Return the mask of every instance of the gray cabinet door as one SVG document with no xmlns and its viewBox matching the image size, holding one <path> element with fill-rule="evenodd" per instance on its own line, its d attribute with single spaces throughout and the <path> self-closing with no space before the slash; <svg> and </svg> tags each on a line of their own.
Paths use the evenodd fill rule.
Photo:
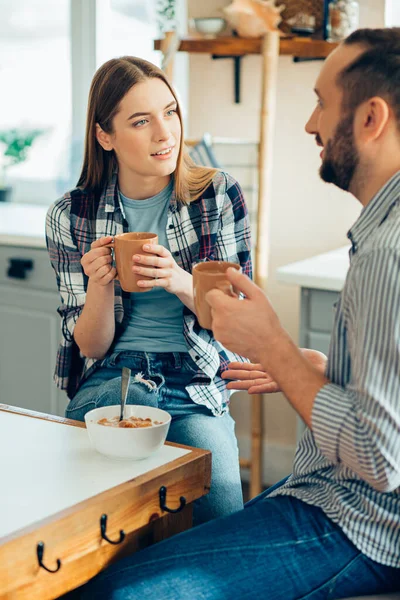
<svg viewBox="0 0 400 600">
<path fill-rule="evenodd" d="M 65 393 L 58 391 L 53 381 L 53 374 L 59 338 L 59 317 L 55 311 L 58 304 L 58 295 L 32 290 L 21 291 L 5 286 L 0 286 L 0 402 L 51 414 L 63 415 L 67 398 Z"/>
<path fill-rule="evenodd" d="M 306 335 L 307 340 L 305 346 L 311 349 L 317 350 L 324 353 L 326 355 L 328 355 L 331 335 L 327 333 L 323 333 L 311 331 L 308 331 Z"/>
<path fill-rule="evenodd" d="M 334 316 L 334 305 L 339 297 L 339 292 L 328 290 L 322 290 L 302 288 L 301 293 L 300 331 L 299 340 L 300 347 L 305 347 L 320 351 L 327 355 L 328 353 Z M 302 420 L 299 416 L 297 419 L 297 442 L 300 439 L 306 427 Z"/>
<path fill-rule="evenodd" d="M 60 318 L 56 311 L 60 302 L 54 273 L 51 267 L 46 249 L 6 246 L 0 246 L 0 402 L 42 412 L 63 416 L 67 402 L 67 395 L 56 388 L 53 379 L 53 375 L 60 335 Z M 30 266 L 25 271 L 21 266 L 27 260 Z"/>
</svg>

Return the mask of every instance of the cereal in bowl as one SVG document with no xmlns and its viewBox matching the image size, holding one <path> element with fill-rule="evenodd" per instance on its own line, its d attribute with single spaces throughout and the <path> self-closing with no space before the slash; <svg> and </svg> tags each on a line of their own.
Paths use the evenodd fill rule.
<svg viewBox="0 0 400 600">
<path fill-rule="evenodd" d="M 105 417 L 97 421 L 98 424 L 110 427 L 131 428 L 139 428 L 150 427 L 154 425 L 158 425 L 163 423 L 160 421 L 156 421 L 149 418 L 143 418 L 139 417 L 131 416 L 120 421 L 118 416 L 107 418 Z"/>
</svg>

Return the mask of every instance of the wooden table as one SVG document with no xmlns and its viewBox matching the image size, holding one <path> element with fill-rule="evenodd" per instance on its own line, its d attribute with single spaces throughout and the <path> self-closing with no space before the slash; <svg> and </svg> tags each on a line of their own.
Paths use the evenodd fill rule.
<svg viewBox="0 0 400 600">
<path fill-rule="evenodd" d="M 83 584 L 114 561 L 139 549 L 191 527 L 192 521 L 192 502 L 207 493 L 210 485 L 211 452 L 174 444 L 165 444 L 158 453 L 142 461 L 112 460 L 93 451 L 83 423 L 0 404 L 0 446 L 1 468 L 0 521 L 0 598 L 28 600 L 55 598 Z"/>
</svg>

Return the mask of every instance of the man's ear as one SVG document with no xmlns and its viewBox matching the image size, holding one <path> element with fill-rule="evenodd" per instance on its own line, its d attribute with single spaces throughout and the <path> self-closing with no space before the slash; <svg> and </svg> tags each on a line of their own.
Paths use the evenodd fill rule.
<svg viewBox="0 0 400 600">
<path fill-rule="evenodd" d="M 96 138 L 98 142 L 102 147 L 103 149 L 107 151 L 111 151 L 113 148 L 110 135 L 104 132 L 98 123 L 96 123 Z"/>
<path fill-rule="evenodd" d="M 390 120 L 391 112 L 389 105 L 382 97 L 373 97 L 359 106 L 356 111 L 355 120 L 355 135 L 361 143 L 373 142 L 379 138 L 385 130 Z"/>
</svg>

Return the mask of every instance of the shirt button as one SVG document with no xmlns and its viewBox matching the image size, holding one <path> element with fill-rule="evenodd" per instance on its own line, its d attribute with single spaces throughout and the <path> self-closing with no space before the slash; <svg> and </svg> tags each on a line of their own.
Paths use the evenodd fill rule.
<svg viewBox="0 0 400 600">
<path fill-rule="evenodd" d="M 173 229 L 174 227 L 173 223 L 172 225 L 171 223 L 169 226 L 169 229 Z"/>
<path fill-rule="evenodd" d="M 196 361 L 200 360 L 200 356 L 199 355 L 195 355 L 194 360 Z"/>
<path fill-rule="evenodd" d="M 175 251 L 174 254 L 175 256 L 179 256 L 179 251 Z"/>
</svg>

